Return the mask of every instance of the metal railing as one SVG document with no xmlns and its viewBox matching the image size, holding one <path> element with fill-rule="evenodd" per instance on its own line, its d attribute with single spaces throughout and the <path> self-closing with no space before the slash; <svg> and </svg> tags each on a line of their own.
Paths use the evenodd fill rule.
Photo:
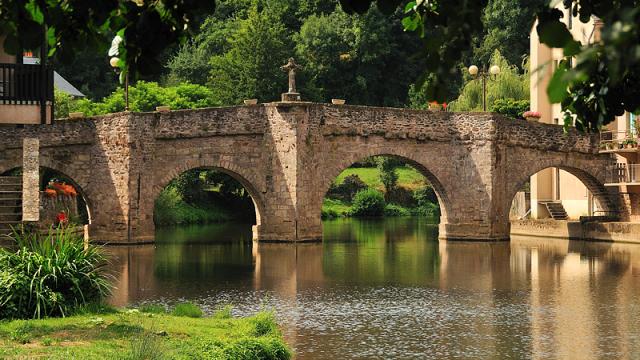
<svg viewBox="0 0 640 360">
<path fill-rule="evenodd" d="M 634 129 L 627 131 L 604 131 L 600 132 L 600 151 L 609 151 L 627 149 L 633 149 L 638 147 L 639 140 L 638 137 L 638 133 L 636 129 Z"/>
<path fill-rule="evenodd" d="M 0 104 L 46 104 L 47 101 L 54 102 L 53 68 L 50 66 L 45 66 L 44 72 L 40 65 L 28 64 L 16 64 L 0 63 Z"/>
<path fill-rule="evenodd" d="M 607 183 L 640 183 L 640 164 L 630 164 L 618 163 L 612 170 L 607 178 Z"/>
</svg>

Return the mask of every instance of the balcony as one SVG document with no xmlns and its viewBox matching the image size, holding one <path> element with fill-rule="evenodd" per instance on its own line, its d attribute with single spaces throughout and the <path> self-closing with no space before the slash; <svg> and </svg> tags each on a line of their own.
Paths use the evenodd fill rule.
<svg viewBox="0 0 640 360">
<path fill-rule="evenodd" d="M 638 151 L 638 134 L 636 130 L 630 131 L 604 131 L 600 133 L 600 153 L 614 153 L 622 155 L 627 154 L 636 154 Z"/>
<path fill-rule="evenodd" d="M 53 116 L 54 89 L 53 82 L 53 67 L 47 66 L 43 69 L 40 65 L 28 64 L 14 64 L 0 63 L 0 124 L 37 124 L 50 122 Z"/>
<path fill-rule="evenodd" d="M 640 190 L 640 164 L 630 164 L 618 163 L 608 174 L 605 186 L 627 186 L 627 189 Z"/>
</svg>

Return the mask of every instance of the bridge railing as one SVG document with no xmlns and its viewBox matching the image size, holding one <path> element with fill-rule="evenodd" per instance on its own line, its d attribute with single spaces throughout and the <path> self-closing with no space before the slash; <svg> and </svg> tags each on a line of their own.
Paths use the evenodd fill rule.
<svg viewBox="0 0 640 360">
<path fill-rule="evenodd" d="M 630 149 L 637 149 L 639 140 L 638 137 L 638 133 L 636 129 L 634 129 L 627 131 L 604 131 L 600 132 L 600 152 L 609 152 Z"/>
<path fill-rule="evenodd" d="M 53 102 L 54 99 L 53 70 L 52 66 L 45 66 L 44 72 L 40 65 L 32 64 L 24 64 L 0 63 L 0 104 L 7 104 L 30 105 L 41 104 L 48 101 Z"/>
<path fill-rule="evenodd" d="M 614 184 L 618 184 L 622 183 L 629 184 L 640 184 L 640 164 L 633 164 L 617 163 L 613 169 L 609 173 L 607 177 L 607 183 Z"/>
</svg>

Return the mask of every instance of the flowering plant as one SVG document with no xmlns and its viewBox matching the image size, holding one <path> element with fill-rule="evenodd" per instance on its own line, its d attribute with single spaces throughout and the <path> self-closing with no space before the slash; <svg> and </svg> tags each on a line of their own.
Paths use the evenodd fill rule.
<svg viewBox="0 0 640 360">
<path fill-rule="evenodd" d="M 53 196 L 51 192 L 47 190 L 51 190 L 54 191 L 59 195 L 74 197 L 77 196 L 77 192 L 75 188 L 74 187 L 63 182 L 51 182 L 48 186 L 48 187 L 45 191 L 48 196 Z"/>
<path fill-rule="evenodd" d="M 53 198 L 57 197 L 57 191 L 53 189 L 48 188 L 46 189 L 45 190 L 45 195 L 48 197 Z"/>
<path fill-rule="evenodd" d="M 63 211 L 62 211 L 58 213 L 56 217 L 56 220 L 58 224 L 65 224 L 68 222 L 68 218 L 65 212 Z"/>
<path fill-rule="evenodd" d="M 536 118 L 540 118 L 541 116 L 541 114 L 539 112 L 535 111 L 526 111 L 525 113 L 524 111 L 523 117 L 526 118 L 532 117 Z"/>
</svg>

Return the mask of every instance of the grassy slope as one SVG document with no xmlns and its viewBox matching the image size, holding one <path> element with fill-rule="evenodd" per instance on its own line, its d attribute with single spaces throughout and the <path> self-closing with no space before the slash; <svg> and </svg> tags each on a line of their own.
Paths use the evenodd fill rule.
<svg viewBox="0 0 640 360">
<path fill-rule="evenodd" d="M 384 187 L 380 180 L 379 172 L 377 168 L 346 168 L 336 179 L 336 183 L 340 184 L 344 179 L 347 176 L 354 174 L 358 175 L 360 179 L 370 187 L 383 191 Z M 425 177 L 417 170 L 410 167 L 400 167 L 395 169 L 398 175 L 398 186 L 411 190 L 414 190 L 423 186 L 425 182 Z"/>
<path fill-rule="evenodd" d="M 384 187 L 380 180 L 379 172 L 377 168 L 371 168 L 348 168 L 338 175 L 335 181 L 338 184 L 342 183 L 345 177 L 355 174 L 368 186 L 384 192 Z M 417 170 L 410 167 L 400 167 L 395 169 L 398 175 L 398 186 L 408 189 L 412 191 L 424 186 L 426 178 Z M 339 215 L 345 215 L 349 210 L 351 205 L 340 200 L 325 198 L 323 201 L 323 212 L 333 212 Z"/>
<path fill-rule="evenodd" d="M 4 358 L 91 359 L 117 359 L 154 358 L 152 353 L 157 350 L 163 359 L 186 359 L 255 358 L 261 355 L 270 354 L 272 359 L 286 359 L 291 357 L 271 314 L 262 312 L 251 318 L 197 318 L 179 317 L 166 314 L 155 314 L 125 311 L 107 314 L 74 316 L 66 318 L 55 318 L 40 320 L 19 320 L 8 322 L 0 322 L 0 358 Z M 246 352 L 245 356 L 239 356 L 238 352 Z M 140 350 L 146 347 L 148 352 Z"/>
</svg>

